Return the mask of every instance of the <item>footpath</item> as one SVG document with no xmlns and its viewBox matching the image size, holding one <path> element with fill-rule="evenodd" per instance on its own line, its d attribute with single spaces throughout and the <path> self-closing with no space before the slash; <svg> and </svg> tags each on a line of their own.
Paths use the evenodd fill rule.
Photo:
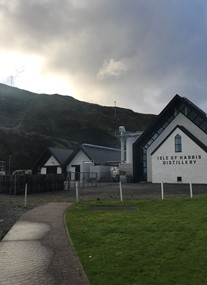
<svg viewBox="0 0 207 285">
<path fill-rule="evenodd" d="M 70 205 L 69 203 L 51 203 L 38 207 L 25 213 L 15 224 L 0 243 L 0 285 L 40 285 L 89 285 L 88 281 L 81 265 L 68 236 L 64 220 L 64 214 L 66 210 Z"/>
</svg>

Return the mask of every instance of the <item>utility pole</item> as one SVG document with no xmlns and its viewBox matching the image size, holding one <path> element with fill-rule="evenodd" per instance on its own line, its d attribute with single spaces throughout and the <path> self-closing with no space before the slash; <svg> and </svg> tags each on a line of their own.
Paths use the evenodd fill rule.
<svg viewBox="0 0 207 285">
<path fill-rule="evenodd" d="M 18 70 L 16 69 L 14 77 L 12 74 L 10 77 L 10 83 L 11 87 L 13 87 L 16 79 L 20 74 L 24 72 L 24 67 L 20 67 L 22 68 Z"/>
<path fill-rule="evenodd" d="M 116 101 L 114 101 L 114 118 L 116 122 Z"/>
<path fill-rule="evenodd" d="M 10 76 L 10 84 L 12 88 L 13 86 L 13 76 Z"/>
<path fill-rule="evenodd" d="M 117 123 L 117 119 L 116 121 L 117 116 L 116 103 L 116 101 L 114 101 L 114 127 L 115 134 L 116 136 Z"/>
</svg>

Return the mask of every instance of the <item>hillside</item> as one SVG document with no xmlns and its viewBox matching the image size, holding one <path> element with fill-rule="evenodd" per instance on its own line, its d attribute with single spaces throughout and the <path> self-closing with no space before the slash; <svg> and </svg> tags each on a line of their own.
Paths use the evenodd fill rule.
<svg viewBox="0 0 207 285">
<path fill-rule="evenodd" d="M 116 107 L 116 117 L 115 114 L 115 107 L 106 107 L 79 101 L 69 96 L 37 94 L 2 84 L 0 84 L 0 160 L 8 161 L 9 156 L 11 156 L 11 170 L 26 168 L 30 168 L 43 151 L 49 146 L 74 148 L 81 143 L 89 143 L 115 147 L 119 147 L 119 140 L 115 137 L 115 132 L 120 125 L 124 125 L 127 131 L 131 131 L 144 130 L 153 119 L 155 115 L 143 114 L 133 112 L 132 110 Z"/>
</svg>

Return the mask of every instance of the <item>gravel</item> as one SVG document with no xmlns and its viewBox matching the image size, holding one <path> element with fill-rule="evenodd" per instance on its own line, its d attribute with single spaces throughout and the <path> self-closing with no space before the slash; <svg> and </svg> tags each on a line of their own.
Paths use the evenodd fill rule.
<svg viewBox="0 0 207 285">
<path fill-rule="evenodd" d="M 20 206 L 18 206 L 12 203 L 0 203 L 0 240 L 3 238 L 8 231 L 21 216 L 22 214 L 26 212 L 29 208 L 25 208 Z"/>
</svg>

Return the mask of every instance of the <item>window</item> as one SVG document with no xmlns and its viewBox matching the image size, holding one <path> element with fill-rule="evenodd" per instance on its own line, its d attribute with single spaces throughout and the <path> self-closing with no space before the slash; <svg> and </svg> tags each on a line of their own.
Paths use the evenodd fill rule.
<svg viewBox="0 0 207 285">
<path fill-rule="evenodd" d="M 175 137 L 175 152 L 182 152 L 182 144 L 181 137 L 178 133 Z"/>
<path fill-rule="evenodd" d="M 197 116 L 197 114 L 196 113 L 192 111 L 192 113 L 191 111 L 188 115 L 188 117 L 192 122 Z"/>
<path fill-rule="evenodd" d="M 177 177 L 177 182 L 182 182 L 182 177 Z"/>
</svg>

